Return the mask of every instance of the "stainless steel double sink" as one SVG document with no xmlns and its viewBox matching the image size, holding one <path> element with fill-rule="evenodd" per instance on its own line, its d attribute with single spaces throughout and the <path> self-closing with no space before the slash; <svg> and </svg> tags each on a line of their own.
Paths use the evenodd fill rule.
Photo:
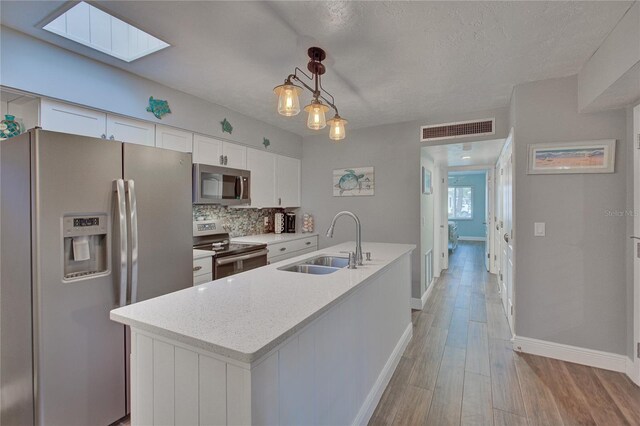
<svg viewBox="0 0 640 426">
<path fill-rule="evenodd" d="M 278 268 L 278 270 L 316 275 L 323 275 L 330 274 L 348 266 L 349 261 L 347 257 L 343 257 L 330 255 L 321 255 L 312 258 Z"/>
</svg>

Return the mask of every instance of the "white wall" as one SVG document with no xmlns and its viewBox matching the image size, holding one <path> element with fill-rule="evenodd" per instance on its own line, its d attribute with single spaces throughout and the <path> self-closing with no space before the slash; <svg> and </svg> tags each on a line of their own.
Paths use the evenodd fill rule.
<svg viewBox="0 0 640 426">
<path fill-rule="evenodd" d="M 316 136 L 304 138 L 302 168 L 302 211 L 314 214 L 317 231 L 321 234 L 319 243 L 322 248 L 341 241 L 355 240 L 354 225 L 347 219 L 340 219 L 332 241 L 323 236 L 334 215 L 341 210 L 351 210 L 359 216 L 363 225 L 363 241 L 408 243 L 420 245 L 420 147 L 420 126 L 424 125 L 496 117 L 496 134 L 479 139 L 488 140 L 508 137 L 508 109 L 504 108 L 449 116 L 436 116 L 420 121 L 392 124 L 347 131 L 347 138 L 339 143 L 332 143 L 324 132 Z M 375 197 L 332 197 L 332 170 L 360 166 L 375 166 Z M 420 298 L 420 250 L 414 251 L 412 261 L 412 297 Z M 475 137 L 451 140 L 455 143 L 480 140 Z"/>
<path fill-rule="evenodd" d="M 529 83 L 516 87 L 512 101 L 513 107 L 512 121 L 515 125 L 514 149 L 516 186 L 515 193 L 515 209 L 517 217 L 515 233 L 516 253 L 516 335 L 620 354 L 627 354 L 627 253 L 628 247 L 627 218 L 608 215 L 612 211 L 623 211 L 629 208 L 627 180 L 629 169 L 626 112 L 622 110 L 585 114 L 578 113 L 578 82 L 576 76 Z M 535 175 L 526 175 L 529 144 L 600 139 L 617 139 L 616 168 L 613 174 Z M 546 222 L 546 237 L 533 237 L 533 222 Z"/>
<path fill-rule="evenodd" d="M 111 66 L 90 59 L 2 26 L 0 30 L 0 81 L 1 85 L 98 109 L 190 130 L 196 132 L 223 138 L 262 148 L 263 136 L 271 141 L 270 151 L 298 158 L 302 155 L 302 137 L 226 108 Z M 159 120 L 146 110 L 150 96 L 168 101 L 172 112 Z M 222 132 L 220 122 L 225 118 L 232 123 L 233 130 L 232 134 Z M 264 105 L 276 114 L 275 104 Z"/>
</svg>

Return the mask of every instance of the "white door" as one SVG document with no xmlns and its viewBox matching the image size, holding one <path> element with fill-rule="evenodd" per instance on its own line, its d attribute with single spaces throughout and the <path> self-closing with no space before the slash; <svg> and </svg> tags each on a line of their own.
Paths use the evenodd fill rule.
<svg viewBox="0 0 640 426">
<path fill-rule="evenodd" d="M 217 139 L 196 134 L 195 133 L 193 141 L 193 162 L 197 163 L 220 166 L 218 165 L 224 165 L 224 160 L 222 152 L 222 148 L 223 142 Z"/>
<path fill-rule="evenodd" d="M 151 123 L 119 116 L 107 114 L 106 133 L 108 139 L 148 146 L 155 146 L 155 125 Z"/>
<path fill-rule="evenodd" d="M 232 143 L 224 142 L 222 146 L 224 159 L 224 166 L 237 169 L 246 169 L 247 167 L 246 159 L 247 153 L 247 148 L 241 145 L 234 144 Z"/>
<path fill-rule="evenodd" d="M 487 170 L 485 177 L 485 219 L 484 223 L 485 243 L 485 268 L 487 271 L 491 271 L 491 264 L 490 260 L 491 254 L 491 234 L 490 230 L 491 228 L 492 210 L 493 191 L 491 170 Z"/>
<path fill-rule="evenodd" d="M 439 183 L 441 189 L 440 198 L 440 208 L 442 221 L 440 231 L 441 229 L 442 253 L 441 251 L 442 269 L 448 269 L 449 259 L 449 252 L 448 248 L 449 244 L 448 211 L 448 169 L 443 168 L 441 174 L 441 180 Z"/>
<path fill-rule="evenodd" d="M 276 168 L 275 161 L 276 163 L 275 155 L 269 152 L 250 148 L 247 148 L 247 168 L 251 173 L 251 206 L 260 208 L 277 206 L 276 193 L 276 181 L 275 172 Z"/>
<path fill-rule="evenodd" d="M 106 115 L 105 113 L 43 98 L 41 102 L 41 117 L 40 124 L 43 129 L 53 131 L 80 135 L 99 138 L 106 138 Z"/>
<path fill-rule="evenodd" d="M 640 237 L 640 215 L 634 215 L 634 236 L 633 240 L 634 248 L 634 326 L 634 340 L 637 353 L 636 355 L 640 355 Z M 640 114 L 640 105 L 634 108 L 634 129 L 633 133 L 634 137 L 634 165 L 634 208 L 635 212 L 640 211 Z M 636 384 L 640 385 L 640 357 L 636 356 L 634 359 L 634 364 L 631 378 Z"/>
<path fill-rule="evenodd" d="M 504 257 L 503 262 L 504 266 L 503 273 L 503 287 L 506 293 L 503 297 L 506 301 L 505 309 L 511 330 L 513 335 L 513 219 L 512 213 L 513 211 L 513 204 L 512 181 L 513 177 L 512 170 L 512 155 L 510 152 L 504 167 L 504 182 L 503 187 L 504 191 L 503 204 L 504 211 L 503 218 L 504 222 L 503 237 L 504 242 L 503 255 Z"/>
<path fill-rule="evenodd" d="M 183 152 L 192 152 L 193 137 L 193 133 L 166 126 L 156 125 L 156 132 L 155 143 L 157 147 Z"/>
<path fill-rule="evenodd" d="M 278 155 L 276 157 L 276 186 L 277 190 L 278 206 L 285 207 L 300 207 L 300 160 Z"/>
</svg>

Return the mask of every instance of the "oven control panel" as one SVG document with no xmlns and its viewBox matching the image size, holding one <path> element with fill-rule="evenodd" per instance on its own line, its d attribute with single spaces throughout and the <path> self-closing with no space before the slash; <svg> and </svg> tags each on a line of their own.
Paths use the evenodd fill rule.
<svg viewBox="0 0 640 426">
<path fill-rule="evenodd" d="M 211 220 L 206 220 L 202 221 L 193 221 L 193 236 L 201 236 L 217 234 L 225 233 L 221 221 Z"/>
</svg>

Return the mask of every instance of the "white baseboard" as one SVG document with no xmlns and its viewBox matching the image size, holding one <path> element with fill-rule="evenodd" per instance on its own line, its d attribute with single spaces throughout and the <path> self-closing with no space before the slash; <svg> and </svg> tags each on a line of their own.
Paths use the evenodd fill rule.
<svg viewBox="0 0 640 426">
<path fill-rule="evenodd" d="M 458 239 L 460 241 L 486 241 L 486 237 L 482 237 L 466 236 L 459 236 Z"/>
<path fill-rule="evenodd" d="M 366 425 L 369 421 L 379 402 L 385 389 L 389 382 L 402 356 L 412 337 L 413 327 L 411 323 L 409 323 L 377 379 L 373 387 L 367 396 L 352 425 Z"/>
<path fill-rule="evenodd" d="M 514 350 L 520 352 L 552 358 L 560 360 L 628 374 L 627 363 L 632 362 L 627 356 L 557 343 L 530 338 L 515 336 L 512 341 Z"/>
<path fill-rule="evenodd" d="M 636 385 L 640 386 L 640 371 L 637 370 L 634 364 L 634 362 L 631 358 L 627 358 L 626 369 L 626 374 Z"/>
<path fill-rule="evenodd" d="M 411 309 L 419 310 L 423 310 L 426 305 L 426 304 L 434 286 L 435 281 L 435 277 L 426 289 L 425 293 L 420 297 L 422 298 L 412 298 L 411 301 L 410 305 Z"/>
</svg>

